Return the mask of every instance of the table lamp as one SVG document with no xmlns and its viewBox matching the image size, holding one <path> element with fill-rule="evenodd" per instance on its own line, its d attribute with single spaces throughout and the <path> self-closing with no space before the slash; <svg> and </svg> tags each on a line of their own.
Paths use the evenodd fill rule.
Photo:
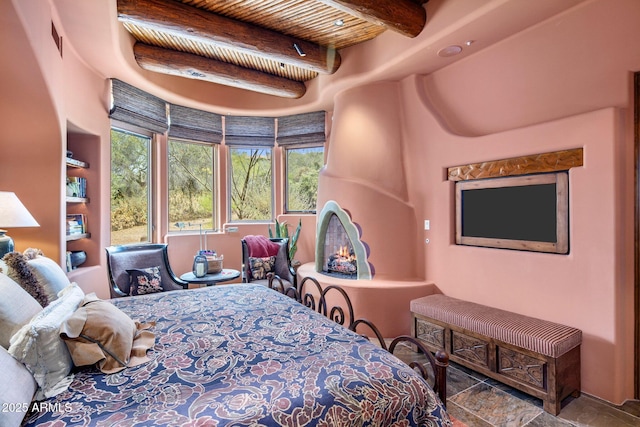
<svg viewBox="0 0 640 427">
<path fill-rule="evenodd" d="M 37 222 L 13 192 L 8 192 L 0 191 L 0 227 L 4 228 L 29 227 L 37 227 L 40 225 Z M 0 258 L 4 257 L 5 254 L 14 250 L 14 244 L 13 239 L 5 234 L 7 231 L 0 228 Z"/>
</svg>

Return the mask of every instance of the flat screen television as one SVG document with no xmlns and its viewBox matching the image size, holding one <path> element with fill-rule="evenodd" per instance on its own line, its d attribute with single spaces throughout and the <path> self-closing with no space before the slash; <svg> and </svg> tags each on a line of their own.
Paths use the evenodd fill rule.
<svg viewBox="0 0 640 427">
<path fill-rule="evenodd" d="M 457 182 L 455 203 L 456 207 L 456 244 L 465 245 L 567 254 L 569 250 L 568 215 L 568 172 L 563 172 L 462 181 Z"/>
</svg>

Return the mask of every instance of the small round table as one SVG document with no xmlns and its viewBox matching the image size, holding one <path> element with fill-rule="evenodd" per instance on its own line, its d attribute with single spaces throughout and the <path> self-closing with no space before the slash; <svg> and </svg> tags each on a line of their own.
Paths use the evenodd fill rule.
<svg viewBox="0 0 640 427">
<path fill-rule="evenodd" d="M 191 284 L 205 285 L 208 286 L 215 285 L 218 283 L 229 281 L 238 278 L 240 275 L 240 271 L 233 269 L 225 269 L 218 273 L 208 274 L 202 277 L 196 277 L 193 272 L 188 272 L 181 275 L 180 279 L 190 283 Z"/>
</svg>

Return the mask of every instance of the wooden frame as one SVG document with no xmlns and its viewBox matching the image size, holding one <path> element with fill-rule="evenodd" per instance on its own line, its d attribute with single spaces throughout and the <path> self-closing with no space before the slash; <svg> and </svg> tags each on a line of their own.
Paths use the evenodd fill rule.
<svg viewBox="0 0 640 427">
<path fill-rule="evenodd" d="M 497 248 L 522 250 L 563 254 L 568 253 L 569 247 L 568 212 L 568 175 L 565 171 L 547 174 L 525 175 L 491 179 L 473 180 L 456 182 L 455 189 L 455 198 L 456 220 L 455 232 L 456 244 Z M 471 190 L 505 188 L 511 187 L 543 185 L 545 184 L 555 184 L 556 190 L 556 238 L 554 242 L 510 239 L 502 237 L 479 237 L 463 235 L 463 191 Z"/>
<path fill-rule="evenodd" d="M 556 417 L 560 412 L 562 401 L 569 396 L 579 397 L 581 392 L 580 359 L 580 345 L 557 357 L 548 356 L 470 331 L 464 328 L 412 312 L 412 336 L 422 342 L 428 350 L 435 351 L 443 349 L 452 361 L 543 400 L 543 409 Z"/>
<path fill-rule="evenodd" d="M 370 320 L 363 318 L 355 318 L 353 306 L 346 291 L 337 285 L 329 285 L 323 288 L 316 278 L 310 276 L 302 278 L 296 287 L 285 288 L 279 277 L 272 275 L 268 283 L 268 287 L 293 299 L 339 324 L 357 333 L 358 326 L 364 325 L 368 328 L 369 334 L 360 333 L 360 335 L 370 340 L 375 336 L 379 346 L 393 354 L 395 349 L 401 347 L 397 344 L 409 345 L 415 351 L 423 355 L 431 369 L 431 382 L 429 371 L 423 364 L 414 361 L 407 364 L 413 369 L 419 372 L 438 396 L 446 409 L 447 391 L 447 369 L 449 365 L 449 354 L 442 349 L 433 349 L 434 354 L 417 339 L 415 335 L 411 336 L 404 335 L 396 337 L 388 347 L 379 329 Z M 326 296 L 333 293 L 331 297 Z"/>
<path fill-rule="evenodd" d="M 634 372 L 634 399 L 640 398 L 640 72 L 634 73 L 634 200 L 634 287 Z"/>
</svg>

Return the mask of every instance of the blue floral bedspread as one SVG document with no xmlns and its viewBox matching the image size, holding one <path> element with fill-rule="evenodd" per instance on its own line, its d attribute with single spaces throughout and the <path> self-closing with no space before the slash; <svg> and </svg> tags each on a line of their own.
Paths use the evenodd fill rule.
<svg viewBox="0 0 640 427">
<path fill-rule="evenodd" d="M 45 410 L 31 415 L 26 422 L 27 426 L 61 427 L 66 426 L 240 426 L 451 426 L 449 419 L 435 394 L 422 378 L 401 361 L 365 339 L 285 296 L 259 285 L 237 284 L 116 299 L 113 303 L 135 320 L 143 322 L 155 321 L 156 346 L 148 352 L 152 361 L 108 376 L 95 369 L 83 369 L 77 372 L 69 390 L 42 403 Z"/>
</svg>

